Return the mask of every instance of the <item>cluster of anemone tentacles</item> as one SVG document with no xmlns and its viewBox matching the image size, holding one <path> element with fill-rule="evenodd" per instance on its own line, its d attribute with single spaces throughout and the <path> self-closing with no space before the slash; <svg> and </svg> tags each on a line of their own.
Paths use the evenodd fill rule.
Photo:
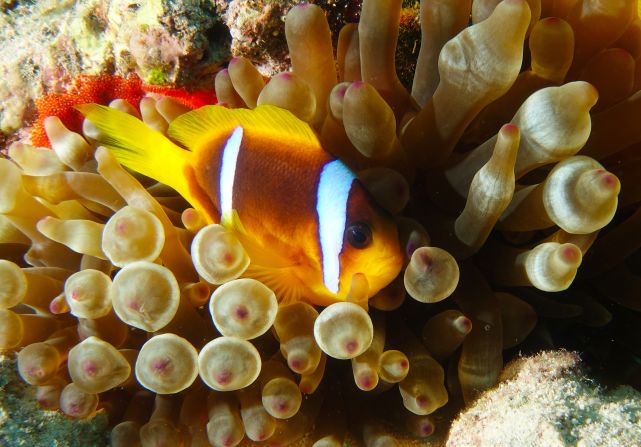
<svg viewBox="0 0 641 447">
<path fill-rule="evenodd" d="M 99 131 L 86 121 L 81 135 L 68 130 L 56 116 L 44 122 L 53 151 L 15 142 L 0 163 L 0 349 L 17 352 L 21 377 L 35 388 L 40 405 L 81 419 L 105 408 L 116 422 L 110 439 L 114 446 L 154 445 L 231 446 L 242 444 L 342 446 L 346 435 L 367 445 L 420 445 L 445 434 L 449 418 L 497 380 L 505 351 L 527 339 L 534 347 L 546 344 L 549 318 L 571 318 L 589 326 L 605 326 L 617 312 L 630 322 L 639 321 L 641 280 L 636 254 L 640 245 L 641 191 L 639 187 L 641 130 L 641 22 L 633 0 L 470 0 L 421 2 L 422 40 L 411 94 L 397 79 L 394 63 L 401 0 L 364 0 L 359 24 L 347 24 L 340 33 L 335 54 L 324 12 L 312 5 L 295 6 L 284 20 L 293 69 L 265 81 L 248 59 L 236 58 L 215 77 L 217 100 L 232 108 L 272 104 L 287 109 L 314 128 L 323 146 L 351 167 L 382 206 L 395 215 L 407 263 L 398 279 L 368 301 L 357 276 L 347 301 L 320 309 L 302 302 L 281 307 L 275 294 L 260 282 L 241 277 L 250 260 L 232 233 L 218 225 L 206 225 L 202 216 L 166 186 L 123 169 L 106 149 L 95 146 Z M 187 108 L 159 95 L 145 97 L 135 106 L 119 99 L 109 105 L 137 116 L 160 133 Z M 344 350 L 346 338 L 367 348 L 353 354 Z M 627 324 L 622 338 L 638 337 L 638 325 Z"/>
</svg>

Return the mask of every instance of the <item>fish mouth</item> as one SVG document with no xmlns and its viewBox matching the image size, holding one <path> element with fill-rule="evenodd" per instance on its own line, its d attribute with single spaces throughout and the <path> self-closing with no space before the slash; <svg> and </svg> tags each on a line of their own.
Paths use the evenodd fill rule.
<svg viewBox="0 0 641 447">
<path fill-rule="evenodd" d="M 403 252 L 397 239 L 385 245 L 382 253 L 373 260 L 368 267 L 370 273 L 369 277 L 376 278 L 376 281 L 370 281 L 370 297 L 377 293 L 396 279 L 403 269 L 404 261 Z"/>
</svg>

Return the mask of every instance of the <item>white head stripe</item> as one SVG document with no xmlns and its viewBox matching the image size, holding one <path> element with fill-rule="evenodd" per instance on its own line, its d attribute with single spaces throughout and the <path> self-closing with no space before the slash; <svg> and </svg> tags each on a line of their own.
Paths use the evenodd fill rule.
<svg viewBox="0 0 641 447">
<path fill-rule="evenodd" d="M 323 269 L 323 280 L 326 288 L 333 293 L 337 293 L 339 288 L 339 279 L 340 269 L 339 256 L 342 249 L 346 220 L 347 208 L 347 202 L 352 183 L 356 177 L 340 160 L 335 160 L 324 165 L 321 172 L 317 192 L 317 205 L 318 223 Z"/>
<path fill-rule="evenodd" d="M 235 128 L 224 146 L 222 154 L 222 159 L 220 171 L 220 198 L 221 216 L 225 215 L 231 212 L 233 208 L 232 199 L 234 181 L 239 150 L 243 135 L 243 128 L 239 126 Z"/>
</svg>

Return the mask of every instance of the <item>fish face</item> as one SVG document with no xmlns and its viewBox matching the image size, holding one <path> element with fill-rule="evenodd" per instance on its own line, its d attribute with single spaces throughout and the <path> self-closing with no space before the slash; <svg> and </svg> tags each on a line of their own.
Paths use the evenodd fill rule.
<svg viewBox="0 0 641 447">
<path fill-rule="evenodd" d="M 317 284 L 313 288 L 315 295 L 314 300 L 315 304 L 329 304 L 346 299 L 351 287 L 353 276 L 358 273 L 364 275 L 368 284 L 368 297 L 372 296 L 392 281 L 400 272 L 403 261 L 396 226 L 391 216 L 376 203 L 353 173 L 338 159 L 325 164 L 321 171 L 317 191 L 317 209 L 320 250 L 322 262 L 318 270 L 322 271 L 322 284 L 312 281 L 307 282 Z"/>
<path fill-rule="evenodd" d="M 367 192 L 359 181 L 355 181 L 351 189 L 347 209 L 347 216 L 343 238 L 343 248 L 339 257 L 340 261 L 340 273 L 338 297 L 344 300 L 349 292 L 353 276 L 359 272 L 366 277 L 369 289 L 368 297 L 371 297 L 394 280 L 401 270 L 403 263 L 402 252 L 399 241 L 397 227 L 391 215 L 381 208 Z"/>
</svg>

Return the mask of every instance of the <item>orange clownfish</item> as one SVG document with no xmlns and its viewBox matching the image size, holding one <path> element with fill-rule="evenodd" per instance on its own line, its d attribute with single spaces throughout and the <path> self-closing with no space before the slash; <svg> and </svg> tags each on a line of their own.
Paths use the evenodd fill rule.
<svg viewBox="0 0 641 447">
<path fill-rule="evenodd" d="M 254 109 L 228 109 L 221 106 L 206 106 L 184 114 L 171 122 L 166 136 L 150 128 L 135 117 L 105 106 L 86 104 L 77 107 L 103 134 L 100 143 L 109 148 L 122 164 L 173 188 L 212 222 L 220 222 L 237 233 L 251 260 L 250 266 L 244 275 L 260 280 L 273 290 L 282 302 L 302 300 L 321 306 L 345 300 L 355 274 L 362 273 L 367 280 L 370 298 L 398 275 L 403 262 L 395 223 L 391 217 L 375 203 L 351 170 L 323 149 L 311 128 L 288 111 L 265 104 Z"/>
</svg>

